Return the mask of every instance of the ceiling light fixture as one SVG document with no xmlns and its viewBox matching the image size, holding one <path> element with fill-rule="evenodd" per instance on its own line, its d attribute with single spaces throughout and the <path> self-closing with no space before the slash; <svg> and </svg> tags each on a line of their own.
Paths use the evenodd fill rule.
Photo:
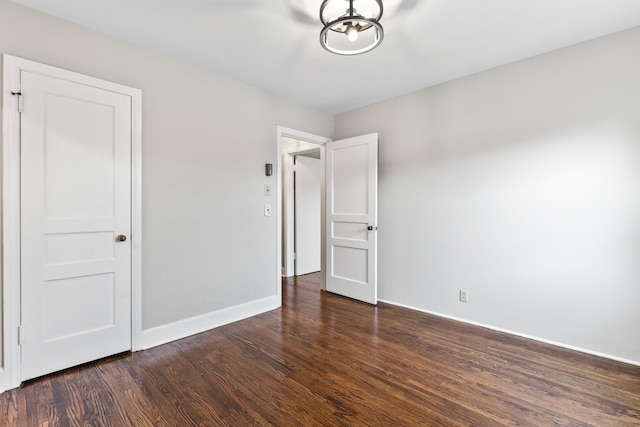
<svg viewBox="0 0 640 427">
<path fill-rule="evenodd" d="M 355 55 L 364 53 L 374 49 L 382 42 L 384 35 L 383 28 L 379 22 L 383 12 L 383 5 L 381 0 L 324 0 L 320 7 L 320 20 L 324 26 L 320 34 L 320 43 L 327 51 L 341 55 Z"/>
</svg>

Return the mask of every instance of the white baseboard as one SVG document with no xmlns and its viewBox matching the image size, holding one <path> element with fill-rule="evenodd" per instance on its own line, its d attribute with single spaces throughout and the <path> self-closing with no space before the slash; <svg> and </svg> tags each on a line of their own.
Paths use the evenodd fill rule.
<svg viewBox="0 0 640 427">
<path fill-rule="evenodd" d="M 570 345 L 525 334 L 520 333 L 505 329 L 464 319 L 440 313 L 418 308 L 411 306 L 390 301 L 379 299 L 377 300 L 384 303 L 417 311 L 460 322 L 477 326 L 512 335 L 521 337 L 556 346 L 588 354 L 613 360 L 631 365 L 640 366 L 640 361 L 636 361 L 623 358 Z"/>
<path fill-rule="evenodd" d="M 281 299 L 277 296 L 273 296 L 216 311 L 145 330 L 141 331 L 140 344 L 141 349 L 147 349 L 196 334 L 221 326 L 251 317 L 281 307 Z"/>
<path fill-rule="evenodd" d="M 5 370 L 4 368 L 0 368 L 0 395 L 9 389 L 9 384 L 7 384 L 7 380 L 5 374 Z"/>
</svg>

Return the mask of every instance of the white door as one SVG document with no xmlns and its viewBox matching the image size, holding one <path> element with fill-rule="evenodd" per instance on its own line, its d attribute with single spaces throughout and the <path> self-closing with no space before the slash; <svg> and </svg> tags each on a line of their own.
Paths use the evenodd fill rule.
<svg viewBox="0 0 640 427">
<path fill-rule="evenodd" d="M 295 158 L 295 255 L 295 275 L 302 275 L 320 271 L 321 267 L 321 160 L 316 158 L 299 155 Z"/>
<path fill-rule="evenodd" d="M 21 262 L 22 381 L 131 349 L 131 250 L 130 241 L 131 217 L 131 96 L 48 76 L 21 71 L 21 90 L 23 97 L 21 120 Z"/>
<path fill-rule="evenodd" d="M 338 294 L 373 304 L 377 303 L 377 154 L 378 135 L 376 133 L 327 143 L 326 150 L 327 245 L 326 243 L 327 257 L 326 290 Z"/>
</svg>

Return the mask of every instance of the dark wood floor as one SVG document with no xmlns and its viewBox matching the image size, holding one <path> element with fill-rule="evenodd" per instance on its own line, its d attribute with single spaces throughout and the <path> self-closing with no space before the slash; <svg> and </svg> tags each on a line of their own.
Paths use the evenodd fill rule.
<svg viewBox="0 0 640 427">
<path fill-rule="evenodd" d="M 617 426 L 640 425 L 640 368 L 595 357 L 384 304 L 374 307 L 319 291 L 318 275 L 308 275 L 284 284 L 284 308 L 139 353 L 122 355 L 36 380 L 0 396 L 0 425 L 5 426 L 220 426 L 272 425 L 281 426 L 347 425 L 378 426 L 494 426 L 498 425 L 563 426 Z"/>
</svg>

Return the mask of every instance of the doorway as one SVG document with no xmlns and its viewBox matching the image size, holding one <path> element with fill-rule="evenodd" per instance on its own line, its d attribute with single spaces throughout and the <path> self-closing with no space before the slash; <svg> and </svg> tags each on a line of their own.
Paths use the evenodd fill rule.
<svg viewBox="0 0 640 427">
<path fill-rule="evenodd" d="M 294 176 L 294 160 L 297 155 L 309 155 L 319 157 L 320 167 L 320 257 L 321 287 L 325 288 L 323 283 L 325 258 L 324 251 L 324 164 L 323 156 L 324 145 L 332 139 L 284 127 L 278 125 L 277 132 L 278 163 L 276 168 L 278 184 L 277 201 L 278 206 L 277 231 L 278 244 L 277 259 L 278 277 L 293 277 L 295 273 L 295 233 L 294 229 L 295 225 Z M 278 288 L 281 296 L 281 283 L 279 279 Z"/>
<path fill-rule="evenodd" d="M 321 157 L 320 148 L 292 154 L 294 156 L 293 203 L 294 212 L 293 241 L 294 275 L 298 276 L 321 271 Z"/>
<path fill-rule="evenodd" d="M 308 176 L 314 173 L 303 174 L 304 186 L 311 187 L 315 186 L 310 181 L 317 180 L 318 188 L 306 188 L 306 196 L 313 198 L 314 194 L 307 194 L 313 191 L 319 196 L 317 217 L 320 230 L 316 240 L 319 246 L 317 251 L 320 256 L 320 268 L 316 271 L 321 271 L 322 261 L 321 249 L 322 245 L 322 196 L 323 192 L 322 147 L 318 144 L 285 136 L 281 138 L 282 166 L 280 173 L 282 181 L 281 191 L 282 195 L 281 209 L 283 213 L 281 221 L 282 229 L 282 277 L 292 277 L 298 274 L 296 258 L 297 246 L 302 246 L 303 258 L 305 250 L 308 257 L 312 257 L 314 243 L 307 242 L 301 245 L 300 239 L 306 230 L 298 229 L 303 225 L 296 226 L 299 220 L 307 224 L 316 219 L 311 218 L 314 214 L 308 210 L 313 208 L 311 203 L 302 203 L 302 206 L 296 206 L 296 163 L 305 163 L 308 158 L 310 163 L 316 158 L 319 176 L 315 178 Z M 299 196 L 298 205 L 302 201 Z"/>
<path fill-rule="evenodd" d="M 377 217 L 378 135 L 375 133 L 334 141 L 314 135 L 285 128 L 278 126 L 277 209 L 277 265 L 279 278 L 295 277 L 294 240 L 294 195 L 293 161 L 296 155 L 320 148 L 321 174 L 321 250 L 320 280 L 321 289 L 376 305 L 377 299 Z M 278 296 L 282 298 L 282 280 L 277 282 Z"/>
</svg>

